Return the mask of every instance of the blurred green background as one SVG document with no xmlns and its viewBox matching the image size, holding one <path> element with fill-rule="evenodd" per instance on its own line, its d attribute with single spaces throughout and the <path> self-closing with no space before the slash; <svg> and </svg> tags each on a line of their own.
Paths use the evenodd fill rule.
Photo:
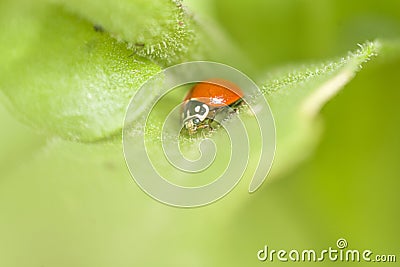
<svg viewBox="0 0 400 267">
<path fill-rule="evenodd" d="M 109 143 L 90 144 L 74 143 L 51 137 L 20 124 L 9 112 L 6 98 L 1 95 L 3 105 L 0 109 L 0 171 L 0 266 L 14 267 L 33 266 L 225 266 L 288 265 L 277 261 L 260 263 L 255 254 L 267 244 L 274 249 L 309 249 L 322 250 L 335 245 L 338 238 L 346 238 L 351 249 L 369 249 L 378 254 L 399 254 L 399 221 L 400 127 L 399 88 L 400 56 L 388 53 L 367 64 L 351 83 L 323 109 L 324 133 L 315 153 L 298 167 L 277 178 L 267 180 L 259 191 L 251 195 L 246 192 L 248 181 L 243 181 L 230 195 L 211 205 L 195 209 L 179 209 L 160 204 L 143 193 L 132 180 L 125 165 L 120 145 Z M 266 0 L 233 1 L 222 0 L 209 2 L 208 11 L 232 40 L 257 68 L 248 76 L 255 77 L 271 69 L 288 64 L 321 60 L 340 55 L 354 49 L 356 44 L 377 38 L 391 40 L 400 38 L 400 1 L 356 1 Z M 341 266 L 345 263 L 324 261 L 325 266 Z M 292 263 L 303 266 L 316 263 Z"/>
</svg>

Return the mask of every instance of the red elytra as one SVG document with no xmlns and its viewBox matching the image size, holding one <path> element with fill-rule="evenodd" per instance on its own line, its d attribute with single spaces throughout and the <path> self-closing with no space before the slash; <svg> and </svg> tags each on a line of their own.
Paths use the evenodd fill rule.
<svg viewBox="0 0 400 267">
<path fill-rule="evenodd" d="M 206 81 L 198 83 L 189 91 L 184 100 L 184 101 L 193 100 L 197 100 L 206 104 L 212 108 L 216 108 L 230 105 L 236 102 L 242 98 L 244 94 L 240 88 L 235 84 L 229 81 L 215 78 L 216 79 L 210 79 Z"/>
</svg>

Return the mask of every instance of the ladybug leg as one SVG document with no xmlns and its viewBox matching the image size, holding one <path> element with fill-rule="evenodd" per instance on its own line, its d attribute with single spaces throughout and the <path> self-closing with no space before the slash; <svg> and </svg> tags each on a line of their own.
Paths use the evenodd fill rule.
<svg viewBox="0 0 400 267">
<path fill-rule="evenodd" d="M 211 131 L 213 131 L 217 129 L 218 129 L 219 125 L 220 126 L 219 122 L 214 119 L 215 118 L 215 114 L 211 120 L 210 118 L 209 127 Z"/>
<path fill-rule="evenodd" d="M 241 107 L 243 106 L 244 102 L 243 100 L 238 100 L 238 101 L 232 104 L 231 107 L 233 110 L 234 111 L 230 113 L 234 113 L 238 114 L 240 110 Z"/>
<path fill-rule="evenodd" d="M 203 129 L 207 129 L 208 131 L 212 131 L 213 129 L 212 125 L 210 124 L 214 121 L 210 119 L 206 119 L 208 120 L 204 121 L 204 123 L 197 128 Z"/>
<path fill-rule="evenodd" d="M 208 115 L 207 118 L 212 121 L 213 121 L 216 115 L 217 111 L 217 109 L 213 109 L 211 110 L 210 110 Z"/>
<path fill-rule="evenodd" d="M 207 125 L 207 129 L 208 127 L 209 131 L 213 131 L 214 129 L 212 125 L 214 122 L 214 120 L 213 119 L 209 119 L 209 121 Z"/>
<path fill-rule="evenodd" d="M 205 128 L 207 128 L 211 131 L 215 130 L 213 129 L 215 128 L 211 125 L 215 123 L 215 120 L 214 120 L 217 113 L 217 109 L 212 109 L 214 110 L 210 110 L 209 115 L 208 113 L 207 119 L 204 124 L 205 126 Z"/>
<path fill-rule="evenodd" d="M 197 128 L 202 129 L 207 129 L 207 132 L 211 132 L 218 128 L 218 124 L 215 120 L 211 118 L 207 118 L 204 122 L 204 123 Z M 204 135 L 205 132 L 206 131 L 202 131 Z"/>
<path fill-rule="evenodd" d="M 207 124 L 204 124 L 200 125 L 196 128 L 200 129 L 204 129 L 209 127 L 209 125 Z"/>
</svg>

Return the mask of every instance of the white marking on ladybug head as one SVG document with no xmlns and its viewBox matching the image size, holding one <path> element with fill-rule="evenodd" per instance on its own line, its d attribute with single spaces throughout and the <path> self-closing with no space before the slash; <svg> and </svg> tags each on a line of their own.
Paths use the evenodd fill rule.
<svg viewBox="0 0 400 267">
<path fill-rule="evenodd" d="M 205 104 L 198 101 L 192 100 L 185 104 L 187 105 L 185 106 L 184 115 L 185 115 L 183 121 L 186 128 L 192 131 L 196 130 L 198 125 L 206 119 L 209 113 L 209 109 L 208 105 Z"/>
</svg>

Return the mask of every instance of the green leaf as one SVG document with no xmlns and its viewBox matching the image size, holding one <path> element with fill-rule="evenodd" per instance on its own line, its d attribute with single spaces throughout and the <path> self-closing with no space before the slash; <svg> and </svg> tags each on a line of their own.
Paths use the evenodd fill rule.
<svg viewBox="0 0 400 267">
<path fill-rule="evenodd" d="M 104 1 L 82 0 L 53 0 L 56 2 L 62 3 L 67 9 L 95 24 L 100 26 L 118 40 L 126 41 L 136 54 L 153 60 L 161 64 L 168 65 L 193 58 L 201 47 L 197 45 L 200 37 L 199 31 L 190 15 L 184 8 L 181 0 L 141 0 L 131 1 L 127 0 L 119 1 L 106 0 Z"/>
<path fill-rule="evenodd" d="M 288 68 L 270 72 L 267 82 L 261 83 L 262 93 L 259 97 L 265 96 L 270 104 L 276 125 L 276 137 L 277 141 L 275 159 L 271 175 L 275 177 L 282 173 L 291 169 L 301 161 L 310 156 L 318 141 L 322 130 L 322 121 L 318 116 L 321 108 L 345 86 L 356 74 L 362 67 L 362 65 L 378 54 L 381 46 L 379 41 L 362 44 L 357 51 L 348 53 L 346 57 L 336 59 L 320 64 Z M 204 138 L 200 135 L 189 140 L 176 140 L 176 136 L 160 136 L 168 113 L 182 102 L 182 98 L 188 88 L 178 88 L 159 101 L 150 115 L 146 127 L 145 135 L 147 156 L 151 159 L 153 166 L 159 174 L 177 184 L 188 186 L 206 184 L 225 172 L 231 158 L 230 140 L 222 129 L 212 133 L 210 137 L 215 141 L 217 153 L 211 166 L 199 173 L 186 173 L 174 167 L 165 159 L 163 142 L 175 143 L 176 146 L 180 145 L 180 152 L 190 159 L 200 158 L 199 147 Z M 250 145 L 247 167 L 243 176 L 242 186 L 248 187 L 248 182 L 251 181 L 259 163 L 262 144 L 259 134 L 259 128 L 253 117 L 245 113 L 240 116 L 245 125 Z M 129 133 L 136 135 L 135 139 L 144 138 L 141 134 L 143 125 L 135 125 Z M 247 160 L 247 155 L 242 155 L 243 160 Z M 250 192 L 256 189 L 250 187 Z M 232 144 L 238 146 L 243 144 Z"/>
<path fill-rule="evenodd" d="M 7 103 L 13 114 L 26 123 L 43 132 L 74 140 L 85 141 L 92 141 L 111 137 L 121 129 L 125 110 L 128 102 L 143 82 L 162 68 L 158 64 L 165 65 L 197 58 L 204 58 L 206 54 L 226 55 L 235 50 L 227 45 L 219 49 L 214 49 L 214 38 L 205 38 L 203 33 L 179 2 L 169 1 L 104 1 L 100 3 L 93 1 L 40 1 L 33 3 L 29 1 L 19 0 L 17 1 L 3 1 L 0 5 L 2 14 L 0 21 L 2 25 L 0 37 L 0 56 L 3 62 L 1 66 L 0 89 L 8 99 Z M 199 40 L 203 40 L 208 45 L 200 45 Z M 151 97 L 142 100 L 144 106 Z M 221 58 L 215 55 L 214 59 Z"/>
<path fill-rule="evenodd" d="M 261 192 L 248 197 L 247 190 L 235 190 L 221 201 L 200 209 L 183 210 L 164 206 L 145 195 L 130 178 L 123 160 L 120 145 L 105 143 L 85 144 L 53 139 L 39 154 L 31 155 L 44 141 L 6 116 L 0 115 L 2 126 L 1 137 L 0 236 L 1 266 L 17 267 L 24 266 L 183 266 L 189 263 L 199 266 L 257 266 L 256 252 L 265 245 L 282 249 L 333 247 L 339 230 L 353 247 L 363 247 L 366 235 L 371 249 L 385 253 L 397 252 L 399 229 L 397 225 L 398 194 L 399 122 L 397 103 L 398 99 L 399 43 L 382 43 L 382 53 L 395 50 L 397 55 L 388 54 L 382 61 L 391 63 L 381 68 L 368 68 L 350 86 L 348 93 L 328 108 L 324 114 L 331 122 L 325 141 L 309 164 L 278 183 L 263 187 Z M 334 54 L 350 44 L 379 36 L 385 31 L 399 32 L 399 1 L 353 1 L 254 1 L 217 1 L 218 10 L 236 41 L 259 66 L 324 57 Z M 327 92 L 336 92 L 340 78 L 354 75 L 364 61 L 377 51 L 380 43 L 373 43 L 371 53 L 366 50 L 352 55 L 346 60 L 333 60 L 333 69 L 329 70 L 329 64 L 287 68 L 262 79 L 263 88 L 275 114 L 278 134 L 277 160 L 272 172 L 281 173 L 308 155 L 317 142 L 322 129 L 322 121 L 318 111 L 328 98 L 312 98 L 313 92 L 326 92 L 321 88 L 336 88 Z M 31 63 L 31 52 L 44 54 L 39 48 L 47 49 L 46 26 L 59 38 L 57 31 L 65 32 L 71 25 L 53 25 L 60 13 L 46 12 L 37 1 L 26 1 L 23 5 L 2 0 L 0 4 L 0 85 L 7 79 L 25 79 L 22 75 L 14 74 L 7 69 L 20 70 L 28 62 L 36 74 L 50 69 Z M 109 136 L 116 125 L 104 129 L 104 134 L 94 135 L 75 120 L 67 127 L 62 119 L 54 119 L 53 114 L 31 111 L 30 105 L 36 105 L 23 96 L 17 96 L 9 88 L 9 105 L 32 125 L 71 139 L 60 127 L 75 132 L 74 139 L 85 135 L 90 140 Z M 59 97 L 72 99 L 78 91 L 73 91 L 70 98 L 61 89 Z M 119 112 L 107 118 L 119 122 Z M 33 96 L 39 106 L 47 101 Z M 309 111 L 302 109 L 305 103 L 312 103 Z M 46 122 L 40 124 L 36 122 L 41 115 Z M 99 21 L 108 34 L 109 28 Z M 108 106 L 103 104 L 104 111 L 107 115 Z M 91 127 L 102 126 L 99 121 Z M 153 66 L 144 60 L 144 66 Z M 254 77 L 255 72 L 245 72 Z M 340 152 L 340 162 L 335 163 Z M 70 50 L 61 50 L 68 55 Z"/>
<path fill-rule="evenodd" d="M 320 136 L 322 128 L 321 119 L 319 115 L 321 108 L 343 88 L 352 79 L 365 63 L 378 54 L 382 43 L 378 41 L 358 45 L 360 48 L 354 52 L 350 52 L 347 56 L 326 62 L 327 63 L 296 67 L 291 70 L 285 69 L 269 73 L 268 77 L 265 82 L 262 82 L 262 89 L 270 105 L 273 112 L 276 125 L 277 137 L 277 147 L 274 164 L 272 171 L 272 175 L 277 175 L 288 170 L 302 160 L 309 156 L 316 144 Z"/>
<path fill-rule="evenodd" d="M 119 42 L 105 33 L 96 31 L 92 24 L 67 12 L 61 7 L 42 2 L 22 1 L 6 1 L 1 4 L 2 11 L 5 15 L 0 18 L 1 24 L 6 26 L 1 28 L 0 53 L 3 62 L 0 67 L 0 89 L 8 98 L 11 111 L 28 124 L 42 131 L 75 140 L 90 141 L 104 138 L 121 129 L 126 107 L 130 99 L 143 82 L 160 70 L 159 66 L 135 55 L 123 42 Z"/>
<path fill-rule="evenodd" d="M 228 239 L 241 255 L 253 255 L 264 241 L 266 235 L 277 242 L 282 239 L 282 234 L 276 234 L 275 229 L 284 226 L 289 232 L 284 235 L 285 240 L 295 238 L 296 244 L 303 244 L 304 237 L 314 230 L 307 222 L 311 211 L 301 217 L 303 225 L 299 225 L 297 211 L 309 202 L 300 202 L 304 197 L 298 192 L 299 203 L 285 202 L 287 194 L 298 191 L 296 181 L 271 185 L 258 194 L 249 197 L 245 188 L 239 188 L 217 203 L 198 209 L 185 210 L 167 207 L 148 197 L 130 178 L 121 153 L 121 145 L 104 143 L 90 144 L 73 143 L 54 139 L 43 150 L 17 170 L 4 177 L 0 189 L 0 206 L 5 213 L 0 222 L 0 230 L 5 244 L 2 248 L 6 256 L 1 260 L 11 266 L 52 264 L 59 261 L 59 257 L 66 257 L 61 267 L 83 264 L 87 266 L 100 266 L 117 259 L 126 264 L 160 264 L 160 258 L 171 266 L 183 263 L 172 252 L 187 251 L 187 244 L 194 246 L 188 254 L 198 260 L 205 259 L 203 263 L 222 265 L 228 261 L 235 266 L 244 265 L 247 259 L 231 259 L 232 251 L 226 248 L 221 256 L 219 248 L 225 246 Z M 301 129 L 307 129 L 312 133 L 321 125 L 315 120 L 319 109 L 326 101 L 316 100 L 311 102 L 318 108 L 307 111 L 301 109 L 314 93 L 323 91 L 324 85 L 331 83 L 346 73 L 355 74 L 360 65 L 378 51 L 379 43 L 365 44 L 362 49 L 348 57 L 325 64 L 305 67 L 298 71 L 283 71 L 277 74 L 271 74 L 271 79 L 262 87 L 275 113 L 279 145 L 291 139 L 307 141 L 314 144 L 318 135 L 304 136 Z M 26 257 L 15 257 L 22 243 L 32 245 L 33 241 L 37 245 L 22 249 L 27 250 Z M 69 255 L 80 255 L 82 249 L 91 247 L 97 254 L 87 254 L 83 257 L 67 257 Z M 167 250 L 162 248 L 168 246 L 177 233 L 182 236 L 181 241 Z M 146 256 L 154 250 L 154 246 L 149 244 L 156 244 L 160 251 L 157 257 L 150 258 Z M 282 120 L 298 117 L 298 124 L 293 124 Z M 271 214 L 278 218 L 266 220 L 264 214 Z M 294 130 L 284 135 L 282 126 Z M 120 238 L 120 246 L 115 247 L 115 236 Z M 150 139 L 160 134 L 149 132 Z M 55 241 L 63 243 L 61 247 L 53 245 Z M 249 232 L 249 227 L 262 230 Z M 141 252 L 132 255 L 132 248 Z M 338 205 L 335 197 L 332 204 Z M 214 237 L 222 234 L 223 239 Z M 209 221 L 204 224 L 204 217 Z M 205 230 L 210 235 L 203 235 Z M 330 235 L 337 235 L 334 230 Z M 285 160 L 292 159 L 286 155 Z M 278 155 L 281 148 L 278 144 Z M 294 136 L 300 134 L 299 139 Z"/>
</svg>

